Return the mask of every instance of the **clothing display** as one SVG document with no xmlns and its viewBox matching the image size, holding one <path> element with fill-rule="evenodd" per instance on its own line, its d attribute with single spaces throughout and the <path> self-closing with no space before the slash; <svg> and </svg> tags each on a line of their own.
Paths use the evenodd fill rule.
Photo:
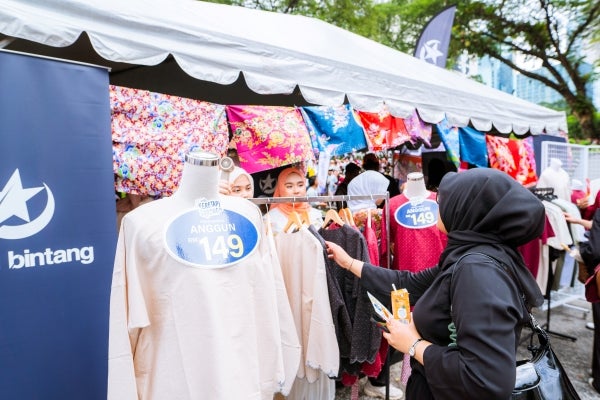
<svg viewBox="0 0 600 400">
<path fill-rule="evenodd" d="M 438 216 L 437 212 L 436 193 L 427 191 L 427 197 L 412 202 L 404 193 L 390 199 L 390 235 L 393 241 L 394 254 L 391 268 L 417 272 L 423 269 L 431 267 L 437 264 L 440 255 L 446 244 L 446 235 L 439 230 L 436 225 Z"/>
<path fill-rule="evenodd" d="M 569 202 L 571 201 L 571 184 L 569 175 L 562 167 L 562 163 L 559 159 L 553 158 L 550 161 L 550 165 L 541 172 L 537 183 L 537 187 L 542 188 L 554 188 L 554 195 L 563 200 Z"/>
<path fill-rule="evenodd" d="M 212 162 L 191 157 L 185 164 L 180 187 L 173 196 L 148 203 L 133 210 L 123 218 L 115 258 L 110 308 L 108 399 L 121 400 L 131 399 L 160 400 L 171 398 L 195 400 L 203 398 L 218 399 L 272 399 L 275 393 L 285 390 L 289 365 L 299 365 L 298 338 L 283 334 L 292 330 L 289 325 L 293 320 L 282 296 L 282 283 L 271 257 L 272 248 L 262 233 L 264 229 L 259 208 L 244 198 L 217 195 L 218 167 L 214 166 L 194 165 L 193 162 Z M 204 244 L 207 237 L 218 243 L 223 239 L 222 232 L 228 232 L 229 253 L 224 255 L 222 246 L 214 245 L 200 258 L 187 243 Z M 227 263 L 211 262 L 240 254 L 240 260 Z M 169 244 L 173 237 L 181 239 L 176 247 Z M 223 215 L 231 216 L 228 223 L 218 219 Z M 212 232 L 216 235 L 199 235 L 192 232 Z M 256 227 L 256 236 L 250 236 L 252 227 Z"/>
<path fill-rule="evenodd" d="M 295 233 L 279 232 L 274 238 L 289 301 L 302 348 L 301 359 L 296 378 L 288 399 L 332 399 L 335 394 L 335 381 L 328 379 L 337 377 L 339 366 L 339 354 L 335 328 L 330 307 L 327 284 L 325 259 L 314 255 L 323 254 L 322 245 L 306 227 L 302 227 Z"/>
</svg>

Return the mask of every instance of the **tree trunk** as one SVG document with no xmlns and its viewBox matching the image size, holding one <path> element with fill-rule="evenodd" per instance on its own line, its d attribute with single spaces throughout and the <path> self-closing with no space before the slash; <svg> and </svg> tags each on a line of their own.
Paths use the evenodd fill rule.
<svg viewBox="0 0 600 400">
<path fill-rule="evenodd" d="M 600 131 L 594 118 L 596 110 L 590 98 L 584 101 L 580 101 L 575 104 L 570 104 L 573 114 L 576 118 L 580 126 L 581 130 L 582 136 L 596 142 L 600 140 Z"/>
</svg>

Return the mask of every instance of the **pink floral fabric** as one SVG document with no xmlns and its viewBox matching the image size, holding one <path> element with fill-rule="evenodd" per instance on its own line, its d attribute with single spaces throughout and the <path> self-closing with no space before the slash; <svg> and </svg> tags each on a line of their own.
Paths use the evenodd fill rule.
<svg viewBox="0 0 600 400">
<path fill-rule="evenodd" d="M 241 167 L 250 173 L 260 172 L 282 166 L 301 162 L 314 161 L 311 140 L 299 108 L 274 106 L 226 106 L 227 117 L 232 131 L 232 143 L 236 147 Z"/>
<path fill-rule="evenodd" d="M 486 140 L 488 152 L 490 167 L 504 171 L 523 185 L 528 186 L 534 185 L 537 181 L 537 176 L 535 170 L 535 161 L 533 153 L 533 148 L 529 142 L 524 140 L 504 138 L 498 136 L 486 135 Z"/>
<path fill-rule="evenodd" d="M 141 90 L 110 85 L 110 101 L 112 117 L 113 167 L 116 178 L 116 191 L 135 194 L 157 196 L 170 196 L 176 189 L 180 179 L 185 154 L 190 151 L 199 150 L 210 152 L 220 157 L 225 155 L 228 145 L 228 131 L 225 110 L 225 106 L 196 100 Z"/>
</svg>

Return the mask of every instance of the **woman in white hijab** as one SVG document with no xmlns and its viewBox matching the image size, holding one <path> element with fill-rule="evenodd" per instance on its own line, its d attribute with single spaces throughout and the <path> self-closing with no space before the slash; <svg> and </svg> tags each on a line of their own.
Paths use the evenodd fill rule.
<svg viewBox="0 0 600 400">
<path fill-rule="evenodd" d="M 388 179 L 382 174 L 376 171 L 371 170 L 367 170 L 355 177 L 348 185 L 348 195 L 363 195 L 386 194 L 389 183 Z M 375 209 L 384 199 L 366 199 L 364 200 L 348 200 L 347 204 L 351 211 L 354 213 L 361 210 L 370 209 Z"/>
<path fill-rule="evenodd" d="M 237 166 L 229 173 L 228 180 L 221 180 L 219 184 L 219 191 L 221 194 L 247 198 L 254 198 L 254 184 L 252 176 L 242 168 Z"/>
</svg>

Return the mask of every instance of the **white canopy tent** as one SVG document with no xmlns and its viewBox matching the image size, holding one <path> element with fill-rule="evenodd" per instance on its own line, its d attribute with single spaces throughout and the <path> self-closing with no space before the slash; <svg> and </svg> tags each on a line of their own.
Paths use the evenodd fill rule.
<svg viewBox="0 0 600 400">
<path fill-rule="evenodd" d="M 378 111 L 384 102 L 394 116 L 407 117 L 416 109 L 423 120 L 435 124 L 445 117 L 454 125 L 464 126 L 470 123 L 479 131 L 524 134 L 555 133 L 567 129 L 565 114 L 539 106 L 473 81 L 455 72 L 442 69 L 400 52 L 316 19 L 293 15 L 281 14 L 190 0 L 0 0 L 0 48 L 111 67 L 111 83 L 226 104 L 297 104 L 338 105 L 347 101 L 357 110 Z"/>
</svg>

